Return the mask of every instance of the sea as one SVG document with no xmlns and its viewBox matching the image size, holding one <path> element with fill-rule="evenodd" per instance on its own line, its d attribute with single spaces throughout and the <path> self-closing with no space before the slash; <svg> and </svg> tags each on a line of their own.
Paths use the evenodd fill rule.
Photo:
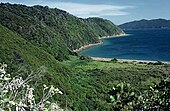
<svg viewBox="0 0 170 111">
<path fill-rule="evenodd" d="M 170 29 L 147 29 L 143 30 L 128 30 L 124 32 L 128 35 L 126 36 L 125 36 L 106 38 L 102 39 L 103 43 L 104 44 L 99 45 L 83 50 L 79 53 L 81 55 L 93 57 L 110 58 L 122 59 L 139 60 L 144 60 L 159 61 L 163 61 L 170 62 Z"/>
</svg>

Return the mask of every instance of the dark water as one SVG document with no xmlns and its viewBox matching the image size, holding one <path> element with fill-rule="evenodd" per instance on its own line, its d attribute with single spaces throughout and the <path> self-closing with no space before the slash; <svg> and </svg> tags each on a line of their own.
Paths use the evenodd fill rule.
<svg viewBox="0 0 170 111">
<path fill-rule="evenodd" d="M 126 31 L 125 30 L 126 34 L 131 34 L 128 36 L 113 38 L 111 38 L 103 39 L 104 44 L 99 45 L 82 51 L 79 53 L 82 55 L 96 57 L 112 58 L 125 59 L 145 60 L 164 61 L 170 61 L 170 29 L 158 29 L 154 30 L 136 30 Z"/>
</svg>

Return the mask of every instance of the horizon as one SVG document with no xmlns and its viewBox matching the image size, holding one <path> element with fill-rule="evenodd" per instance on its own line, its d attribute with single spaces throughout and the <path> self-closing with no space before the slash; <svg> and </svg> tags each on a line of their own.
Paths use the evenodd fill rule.
<svg viewBox="0 0 170 111">
<path fill-rule="evenodd" d="M 143 19 L 149 20 L 154 19 L 164 19 L 169 20 L 170 18 L 169 12 L 168 12 L 170 1 L 161 1 L 161 3 L 156 0 L 151 0 L 149 1 L 145 0 L 141 1 L 129 0 L 120 1 L 116 0 L 108 0 L 107 2 L 103 0 L 99 1 L 96 0 L 92 1 L 84 0 L 80 1 L 76 0 L 56 0 L 58 1 L 52 0 L 47 1 L 45 0 L 31 0 L 27 1 L 19 0 L 1 0 L 0 2 L 3 3 L 20 4 L 30 6 L 38 5 L 47 6 L 51 8 L 56 8 L 67 11 L 69 13 L 80 18 L 98 17 L 110 20 L 115 24 L 118 25 L 129 22 L 133 21 L 137 21 Z"/>
</svg>

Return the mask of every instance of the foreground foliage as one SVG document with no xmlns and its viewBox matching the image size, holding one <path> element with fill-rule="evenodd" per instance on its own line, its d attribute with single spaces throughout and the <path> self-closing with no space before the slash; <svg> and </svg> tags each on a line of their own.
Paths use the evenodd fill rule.
<svg viewBox="0 0 170 111">
<path fill-rule="evenodd" d="M 113 107 L 113 110 L 147 110 L 168 111 L 170 108 L 170 80 L 163 80 L 158 84 L 157 84 L 153 87 L 150 86 L 150 89 L 140 92 L 140 93 L 133 91 L 129 84 L 124 83 L 120 83 L 114 87 L 113 88 L 110 92 L 109 90 L 110 97 L 110 101 Z"/>
<path fill-rule="evenodd" d="M 59 94 L 63 94 L 58 88 L 54 88 L 54 86 L 48 87 L 45 84 L 44 86 L 41 99 L 39 101 L 35 99 L 34 90 L 34 88 L 29 85 L 32 80 L 36 77 L 40 77 L 44 72 L 43 69 L 41 69 L 35 74 L 29 74 L 29 76 L 25 79 L 24 79 L 20 76 L 15 77 L 11 78 L 11 75 L 6 73 L 5 67 L 6 69 L 7 65 L 5 64 L 1 64 L 0 62 L 0 111 L 10 111 L 14 110 L 19 111 L 33 111 L 31 110 L 38 111 L 46 110 L 55 111 L 60 111 L 62 110 L 58 105 L 57 103 L 52 103 L 49 101 L 48 100 L 58 93 Z"/>
<path fill-rule="evenodd" d="M 137 63 L 132 63 L 111 61 L 107 62 L 101 61 L 96 61 L 89 59 L 82 59 L 82 57 L 78 58 L 79 57 L 69 57 L 72 59 L 62 62 L 71 67 L 73 68 L 75 73 L 74 77 L 69 78 L 71 83 L 72 83 L 73 88 L 77 95 L 75 96 L 72 95 L 73 100 L 73 104 L 74 110 L 82 111 L 89 110 L 112 110 L 115 108 L 114 103 L 119 109 L 124 107 L 129 109 L 130 110 L 137 107 L 137 104 L 138 103 L 131 103 L 132 100 L 137 102 L 138 97 L 142 94 L 147 90 L 148 92 L 146 93 L 150 93 L 150 87 L 155 87 L 155 84 L 159 84 L 162 80 L 166 80 L 166 78 L 169 78 L 170 72 L 170 65 L 166 64 L 159 65 L 155 64 Z M 126 98 L 127 99 L 121 101 L 121 104 L 118 103 L 116 104 L 113 102 L 112 104 L 109 98 L 111 94 L 107 93 L 111 90 L 112 87 L 116 87 L 118 83 L 119 85 L 119 89 L 121 89 L 121 82 L 123 82 L 124 89 L 123 90 L 124 92 L 122 93 L 124 98 Z M 126 105 L 128 104 L 132 104 L 132 106 L 131 107 Z M 146 106 L 144 105 L 141 104 L 141 107 L 142 107 Z M 134 108 L 133 104 L 136 104 Z M 138 106 L 139 110 L 140 106 Z M 115 99 L 116 101 L 116 96 Z"/>
<path fill-rule="evenodd" d="M 98 62 L 90 59 L 88 60 L 77 60 L 72 63 L 75 63 L 79 61 L 82 64 L 86 62 L 82 67 L 84 67 L 83 72 L 80 71 L 83 69 L 78 66 L 75 71 L 79 71 L 83 74 L 77 74 L 70 78 L 69 82 L 71 82 L 72 86 L 72 90 L 66 91 L 67 95 L 62 95 L 68 98 L 61 101 L 67 101 L 67 104 L 60 103 L 62 107 L 68 110 L 81 110 L 79 111 L 86 110 L 160 110 L 167 111 L 169 108 L 170 99 L 169 95 L 170 89 L 170 83 L 169 79 L 163 80 L 159 82 L 152 85 L 152 84 L 147 85 L 144 89 L 139 90 L 139 87 L 132 87 L 129 83 L 130 81 L 123 82 L 119 81 L 120 82 L 115 82 L 109 78 L 113 76 L 105 77 L 101 79 L 102 75 L 105 76 L 105 74 L 100 75 L 93 75 L 99 73 L 106 68 L 105 64 L 110 64 L 110 66 L 115 68 L 121 63 L 117 62 Z M 57 93 L 63 94 L 58 88 L 54 88 L 53 86 L 49 87 L 43 84 L 42 96 L 36 97 L 37 93 L 34 93 L 35 85 L 30 80 L 41 78 L 44 74 L 43 66 L 39 71 L 32 73 L 25 78 L 19 76 L 13 77 L 9 74 L 7 74 L 5 68 L 8 65 L 4 64 L 1 64 L 0 70 L 1 74 L 0 77 L 1 101 L 1 110 L 8 110 L 15 109 L 18 111 L 33 110 L 62 110 L 58 105 L 53 95 Z M 102 69 L 92 73 L 93 67 L 100 67 Z M 135 66 L 131 63 L 124 63 L 120 66 L 129 67 L 129 65 Z M 87 67 L 85 66 L 89 63 L 92 65 L 98 65 L 100 66 Z M 142 67 L 146 65 L 148 64 L 141 64 Z M 93 74 L 92 77 L 89 77 L 89 74 Z M 66 64 L 72 64 L 67 61 Z M 46 101 L 50 99 L 52 102 Z M 155 67 L 153 64 L 151 67 Z M 105 78 L 107 81 L 109 82 L 105 82 Z M 111 89 L 110 91 L 110 87 L 114 87 Z M 92 68 L 90 70 L 87 68 Z M 87 71 L 83 73 L 86 69 Z M 133 69 L 128 68 L 131 70 Z M 130 83 L 133 84 L 133 82 Z M 122 78 L 123 80 L 123 75 Z M 137 81 L 140 82 L 142 81 Z"/>
</svg>

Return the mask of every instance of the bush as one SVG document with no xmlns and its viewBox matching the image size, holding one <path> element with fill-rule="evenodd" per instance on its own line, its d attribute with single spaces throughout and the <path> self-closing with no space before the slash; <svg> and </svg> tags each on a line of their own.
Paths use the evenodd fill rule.
<svg viewBox="0 0 170 111">
<path fill-rule="evenodd" d="M 91 60 L 91 58 L 89 57 L 84 56 L 80 56 L 80 60 Z"/>
<path fill-rule="evenodd" d="M 46 85 L 42 85 L 44 86 L 42 94 L 43 95 L 39 101 L 35 99 L 34 90 L 34 88 L 29 85 L 29 82 L 36 76 L 43 75 L 41 74 L 45 71 L 37 71 L 40 73 L 36 73 L 39 75 L 35 75 L 34 73 L 29 74 L 27 78 L 25 79 L 24 79 L 21 77 L 15 77 L 11 78 L 11 75 L 6 73 L 5 67 L 6 69 L 7 65 L 5 64 L 0 64 L 0 99 L 1 97 L 0 104 L 0 111 L 5 111 L 9 110 L 10 111 L 14 110 L 19 111 L 33 111 L 31 110 L 38 111 L 50 110 L 53 111 L 60 111 L 62 110 L 58 105 L 57 103 L 52 103 L 48 101 L 49 98 L 53 98 L 51 97 L 58 93 L 59 94 L 63 94 L 58 88 L 54 88 L 54 86 L 48 87 Z"/>
<path fill-rule="evenodd" d="M 149 62 L 148 65 L 162 65 L 164 64 L 160 61 L 158 61 L 154 63 L 153 62 Z"/>
<path fill-rule="evenodd" d="M 168 111 L 170 108 L 170 81 L 168 80 L 162 80 L 161 82 L 153 87 L 150 87 L 150 89 L 143 92 L 138 93 L 133 91 L 129 84 L 124 83 L 120 83 L 114 87 L 113 88 L 108 94 L 110 95 L 110 101 L 114 110 L 149 110 L 154 111 L 152 110 L 161 111 Z"/>
<path fill-rule="evenodd" d="M 137 98 L 136 94 L 135 94 L 130 86 L 130 84 L 120 83 L 118 84 L 114 87 L 112 89 L 109 93 L 110 95 L 110 99 L 113 106 L 114 111 L 115 110 L 119 110 L 124 109 L 129 110 L 133 109 L 134 106 L 133 105 Z"/>
<path fill-rule="evenodd" d="M 115 58 L 110 61 L 114 62 L 117 62 L 118 60 Z"/>
</svg>

